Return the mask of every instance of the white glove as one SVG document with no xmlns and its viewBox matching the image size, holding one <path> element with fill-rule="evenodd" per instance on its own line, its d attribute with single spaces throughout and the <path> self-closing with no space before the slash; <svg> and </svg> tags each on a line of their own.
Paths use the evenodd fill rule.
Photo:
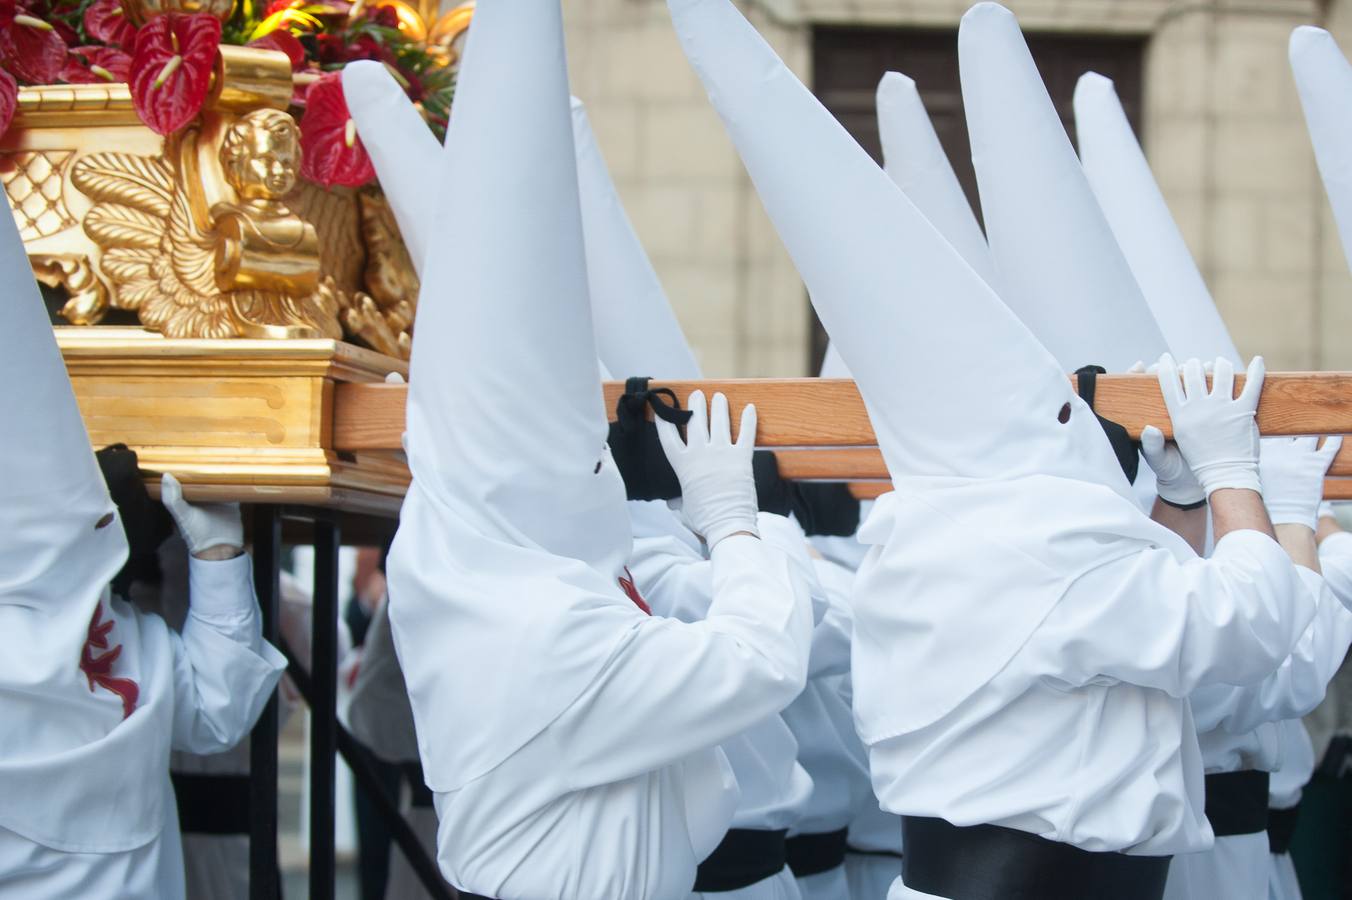
<svg viewBox="0 0 1352 900">
<path fill-rule="evenodd" d="M 1194 507 L 1206 501 L 1206 495 L 1175 443 L 1166 441 L 1161 430 L 1153 426 L 1147 426 L 1142 430 L 1141 443 L 1143 455 L 1156 476 L 1157 483 L 1156 488 L 1158 496 L 1167 503 L 1180 508 Z"/>
<path fill-rule="evenodd" d="M 1213 390 L 1207 391 L 1203 365 L 1194 358 L 1184 364 L 1180 387 L 1179 372 L 1173 357 L 1166 353 L 1159 361 L 1158 377 L 1162 393 L 1173 424 L 1175 442 L 1208 498 L 1216 490 L 1229 488 L 1262 491 L 1258 470 L 1259 438 L 1255 414 L 1265 374 L 1264 359 L 1255 356 L 1248 368 L 1246 385 L 1240 396 L 1233 400 L 1234 373 L 1232 364 L 1224 358 L 1215 360 Z"/>
<path fill-rule="evenodd" d="M 1315 530 L 1323 493 L 1325 475 L 1342 442 L 1341 437 L 1330 437 L 1320 449 L 1315 437 L 1283 438 L 1265 438 L 1262 442 L 1260 465 L 1263 498 L 1273 524 L 1297 524 Z"/>
<path fill-rule="evenodd" d="M 1337 515 L 1334 506 L 1331 502 L 1325 501 L 1320 504 L 1318 511 L 1318 518 L 1331 518 L 1337 521 Z"/>
<path fill-rule="evenodd" d="M 757 525 L 758 506 L 752 464 L 757 419 L 754 405 L 747 405 L 743 411 L 739 436 L 736 444 L 731 441 L 729 405 L 722 393 L 714 393 L 711 411 L 707 409 L 703 392 L 695 391 L 689 396 L 688 407 L 693 416 L 686 427 L 687 439 L 683 442 L 676 425 L 659 419 L 656 424 L 661 445 L 682 487 L 682 513 L 694 531 L 703 537 L 711 550 L 724 538 L 740 531 L 759 536 Z"/>
<path fill-rule="evenodd" d="M 182 537 L 191 553 L 196 554 L 218 546 L 228 546 L 242 549 L 244 543 L 241 511 L 239 503 L 210 503 L 192 504 L 183 499 L 181 485 L 172 474 L 166 473 L 161 478 L 161 500 L 175 521 Z"/>
</svg>

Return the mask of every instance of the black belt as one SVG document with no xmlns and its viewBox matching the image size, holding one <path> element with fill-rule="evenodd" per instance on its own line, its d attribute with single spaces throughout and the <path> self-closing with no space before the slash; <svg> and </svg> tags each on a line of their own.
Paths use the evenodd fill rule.
<svg viewBox="0 0 1352 900">
<path fill-rule="evenodd" d="M 873 850 L 863 849 L 853 846 L 847 846 L 847 854 L 851 855 L 871 857 L 882 857 L 894 859 L 900 861 L 903 857 L 902 852 L 890 850 Z"/>
<path fill-rule="evenodd" d="M 1284 809 L 1269 809 L 1268 823 L 1269 851 L 1274 854 L 1286 854 L 1290 852 L 1299 817 L 1300 805 L 1298 804 L 1292 807 Z"/>
<path fill-rule="evenodd" d="M 423 770 L 420 763 L 414 762 L 400 765 L 401 772 L 410 789 L 410 804 L 412 808 L 419 809 L 434 808 L 433 792 L 425 783 Z"/>
<path fill-rule="evenodd" d="M 1260 833 L 1267 829 L 1268 820 L 1269 773 L 1257 771 L 1243 771 L 1209 774 L 1205 776 L 1205 813 L 1216 837 L 1233 836 Z"/>
<path fill-rule="evenodd" d="M 1132 856 L 1110 852 L 1093 852 L 1017 830 L 991 825 L 957 827 L 940 818 L 902 817 L 903 846 L 902 878 L 906 888 L 955 900 L 1101 900 L 1159 900 L 1163 895 L 1171 857 Z"/>
<path fill-rule="evenodd" d="M 181 832 L 189 834 L 228 835 L 250 834 L 250 779 L 248 775 L 194 774 L 171 772 Z"/>
<path fill-rule="evenodd" d="M 847 847 L 847 829 L 843 828 L 834 832 L 802 834 L 788 838 L 786 842 L 786 863 L 796 878 L 803 878 L 832 870 L 844 864 Z"/>
<path fill-rule="evenodd" d="M 472 894 L 462 891 L 457 891 L 458 900 L 492 900 L 492 898 L 483 897 L 482 895 Z"/>
<path fill-rule="evenodd" d="M 742 889 L 774 876 L 784 869 L 787 863 L 786 842 L 787 831 L 731 829 L 707 859 L 699 865 L 693 890 L 697 893 L 718 893 Z"/>
</svg>

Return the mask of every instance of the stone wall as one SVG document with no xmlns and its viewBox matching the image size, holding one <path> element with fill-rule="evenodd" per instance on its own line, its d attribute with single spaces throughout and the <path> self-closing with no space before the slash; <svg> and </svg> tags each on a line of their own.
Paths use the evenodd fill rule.
<svg viewBox="0 0 1352 900">
<path fill-rule="evenodd" d="M 1243 352 L 1265 354 L 1272 368 L 1352 367 L 1352 281 L 1323 195 L 1286 58 L 1287 36 L 1298 23 L 1325 23 L 1352 50 L 1352 0 L 1212 0 L 1015 0 L 1009 3 L 1026 29 L 1147 34 L 1145 131 L 1147 151 L 1190 245 Z M 574 90 L 585 102 L 627 207 L 709 376 L 792 375 L 807 371 L 809 318 L 806 297 L 703 90 L 682 56 L 662 0 L 564 0 Z M 810 84 L 811 26 L 817 23 L 955 28 L 968 0 L 743 0 L 752 20 L 796 72 Z"/>
</svg>

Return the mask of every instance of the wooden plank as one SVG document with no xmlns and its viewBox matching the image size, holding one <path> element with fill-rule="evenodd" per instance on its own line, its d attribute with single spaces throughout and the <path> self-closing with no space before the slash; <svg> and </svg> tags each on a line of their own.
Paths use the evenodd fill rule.
<svg viewBox="0 0 1352 900">
<path fill-rule="evenodd" d="M 892 489 L 891 483 L 884 481 L 856 481 L 849 484 L 851 495 L 862 500 L 869 500 L 878 498 Z M 1352 500 L 1352 478 L 1330 478 L 1325 481 L 1324 499 L 1330 501 L 1345 501 Z"/>
<path fill-rule="evenodd" d="M 735 426 L 743 404 L 754 401 L 759 413 L 758 445 L 771 448 L 832 448 L 868 446 L 877 444 L 860 396 L 850 380 L 810 379 L 757 379 L 654 383 L 654 387 L 670 387 L 683 405 L 692 390 L 722 391 L 730 397 Z M 1259 427 L 1265 435 L 1318 434 L 1352 432 L 1352 373 L 1274 373 L 1267 377 L 1259 410 Z M 398 450 L 404 426 L 405 385 L 369 384 L 338 384 L 335 391 L 333 450 Z M 1171 428 L 1155 377 L 1147 375 L 1102 376 L 1098 382 L 1097 405 L 1099 413 L 1124 425 L 1135 437 L 1149 423 L 1171 434 Z M 606 407 L 611 410 L 623 389 L 622 382 L 605 384 Z M 1243 377 L 1237 379 L 1237 391 L 1242 385 Z"/>
</svg>

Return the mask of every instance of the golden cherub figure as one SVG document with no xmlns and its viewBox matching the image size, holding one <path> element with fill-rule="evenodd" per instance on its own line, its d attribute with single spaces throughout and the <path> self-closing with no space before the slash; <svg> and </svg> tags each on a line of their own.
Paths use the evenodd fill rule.
<svg viewBox="0 0 1352 900">
<path fill-rule="evenodd" d="M 103 249 L 99 266 L 113 286 L 113 306 L 137 311 L 143 325 L 171 337 L 342 337 L 337 317 L 338 302 L 331 285 L 320 282 L 318 244 L 314 228 L 289 209 L 282 199 L 295 187 L 301 153 L 298 129 L 290 116 L 278 109 L 259 109 L 230 122 L 222 136 L 217 173 L 214 160 L 200 156 L 202 133 L 195 127 L 168 140 L 164 159 L 116 153 L 93 154 L 77 162 L 71 179 L 96 205 L 85 218 L 85 229 Z M 207 206 L 208 180 L 222 187 L 216 194 L 233 192 L 237 200 Z"/>
<path fill-rule="evenodd" d="M 240 200 L 239 204 L 217 203 L 210 212 L 216 225 L 215 280 L 219 290 L 233 292 L 244 336 L 270 337 L 341 336 L 335 299 L 327 290 L 320 292 L 318 239 L 314 228 L 289 209 L 282 199 L 295 188 L 301 154 L 298 127 L 287 113 L 273 109 L 258 109 L 240 118 L 225 132 L 219 156 L 225 178 Z"/>
</svg>

